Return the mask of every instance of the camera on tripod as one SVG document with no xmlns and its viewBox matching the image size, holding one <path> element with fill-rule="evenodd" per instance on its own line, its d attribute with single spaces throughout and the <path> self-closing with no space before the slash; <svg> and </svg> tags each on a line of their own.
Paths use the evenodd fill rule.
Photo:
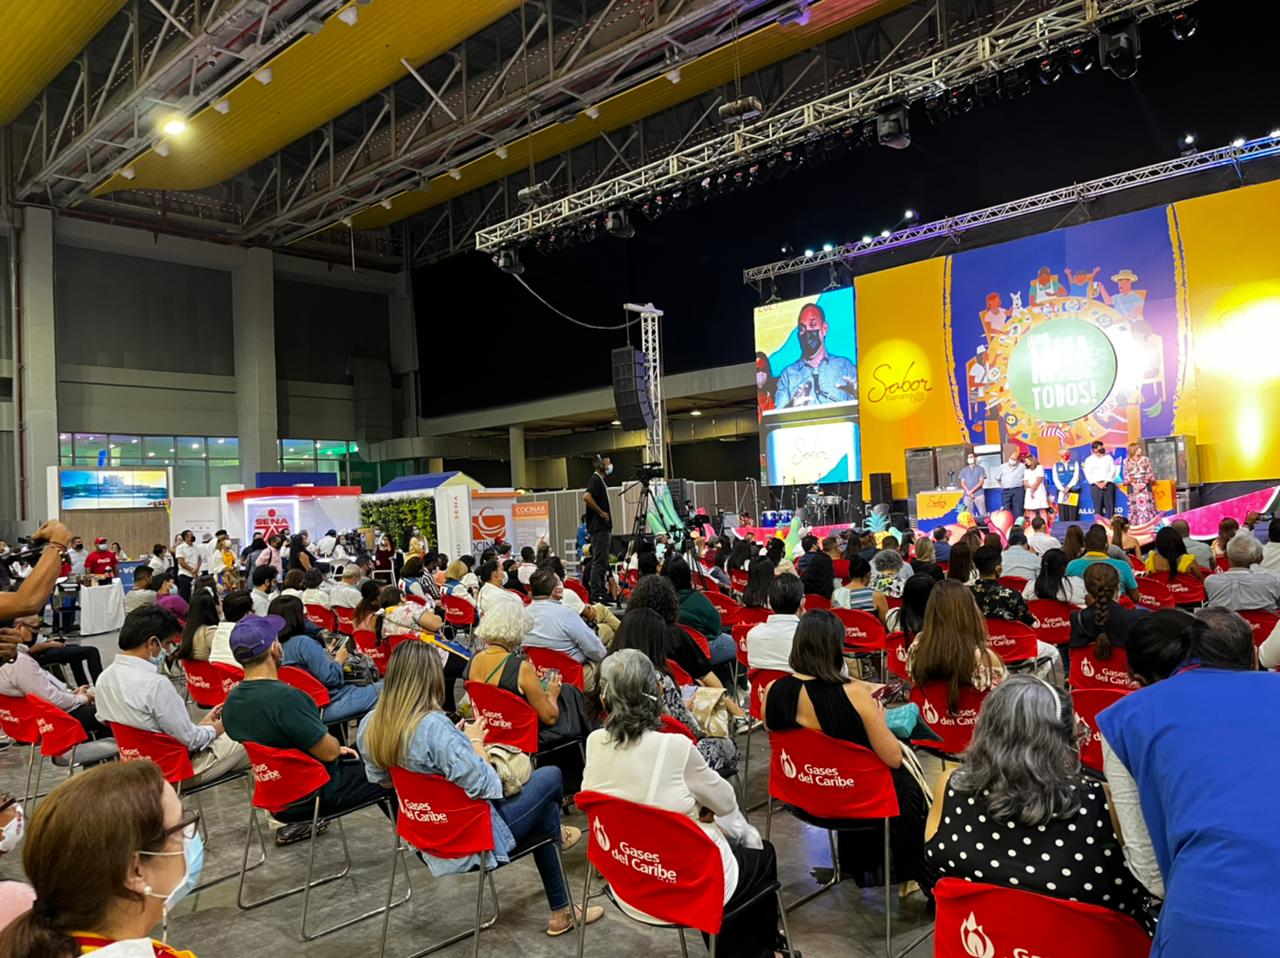
<svg viewBox="0 0 1280 958">
<path fill-rule="evenodd" d="M 663 474 L 663 465 L 659 462 L 638 463 L 635 468 L 635 478 L 642 483 L 647 483 L 654 479 L 661 478 Z"/>
<path fill-rule="evenodd" d="M 17 541 L 21 548 L 5 557 L 5 561 L 12 563 L 26 563 L 32 566 L 38 561 L 44 549 L 48 544 L 48 540 L 40 538 L 20 537 Z"/>
</svg>

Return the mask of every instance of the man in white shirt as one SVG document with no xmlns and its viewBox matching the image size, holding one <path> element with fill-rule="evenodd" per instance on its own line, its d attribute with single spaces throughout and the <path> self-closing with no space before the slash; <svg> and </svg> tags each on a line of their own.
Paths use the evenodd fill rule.
<svg viewBox="0 0 1280 958">
<path fill-rule="evenodd" d="M 542 569 L 535 572 L 530 583 L 532 601 L 528 608 L 534 627 L 523 637 L 522 646 L 549 649 L 569 656 L 580 663 L 599 662 L 605 657 L 607 651 L 599 637 L 574 610 L 563 604 L 556 596 L 563 586 L 558 576 L 550 569 Z"/>
<path fill-rule="evenodd" d="M 175 551 L 175 558 L 178 566 L 176 584 L 179 593 L 186 601 L 190 602 L 192 583 L 194 578 L 206 564 L 204 553 L 195 543 L 195 534 L 188 529 L 179 534 L 181 540 Z"/>
<path fill-rule="evenodd" d="M 1261 561 L 1259 563 L 1260 568 L 1270 571 L 1280 572 L 1280 518 L 1273 518 L 1269 524 L 1267 534 L 1268 541 L 1262 545 L 1263 552 Z"/>
<path fill-rule="evenodd" d="M 334 586 L 329 594 L 330 602 L 333 607 L 349 608 L 354 609 L 360 602 L 362 597 L 357 584 L 361 578 L 360 568 L 354 563 L 349 563 L 344 566 L 340 582 Z"/>
<path fill-rule="evenodd" d="M 753 627 L 747 634 L 747 656 L 749 668 L 792 672 L 789 658 L 804 596 L 803 584 L 795 574 L 784 573 L 775 577 L 769 588 L 769 604 L 771 613 L 766 621 Z"/>
<path fill-rule="evenodd" d="M 250 595 L 253 606 L 253 612 L 257 615 L 266 615 L 272 598 L 271 594 L 274 588 L 278 573 L 274 566 L 268 564 L 255 567 L 251 575 L 251 590 Z"/>
<path fill-rule="evenodd" d="M 1211 547 L 1206 543 L 1191 537 L 1188 523 L 1184 520 L 1178 519 L 1169 524 L 1181 536 L 1188 553 L 1194 557 L 1197 565 L 1203 569 L 1208 570 L 1214 568 L 1214 561 Z M 1275 569 L 1280 572 L 1280 564 Z M 1266 547 L 1264 545 L 1264 561 Z"/>
<path fill-rule="evenodd" d="M 1091 453 L 1084 461 L 1084 471 L 1085 479 L 1090 485 L 1090 490 L 1095 517 L 1108 521 L 1115 513 L 1116 486 L 1114 480 L 1118 471 L 1114 458 L 1106 452 L 1104 444 L 1100 441 L 1094 441 L 1091 446 Z"/>
<path fill-rule="evenodd" d="M 1024 484 L 1025 468 L 1018 450 L 1014 449 L 1010 453 L 1005 462 L 997 469 L 993 478 L 998 483 L 1000 488 L 1002 509 L 1010 511 L 1015 518 L 1023 515 L 1024 510 L 1025 488 Z"/>
<path fill-rule="evenodd" d="M 211 640 L 210 661 L 242 668 L 239 662 L 235 659 L 230 647 L 230 635 L 236 623 L 255 610 L 251 592 L 241 589 L 228 592 L 222 602 L 223 621 L 217 625 Z"/>
<path fill-rule="evenodd" d="M 1280 575 L 1257 567 L 1262 555 L 1262 545 L 1250 534 L 1239 532 L 1227 543 L 1226 552 L 1229 563 L 1227 570 L 1205 578 L 1206 605 L 1224 607 L 1235 611 L 1258 610 L 1276 611 L 1280 603 Z"/>
<path fill-rule="evenodd" d="M 1050 549 L 1061 548 L 1061 543 L 1054 537 L 1046 532 L 1046 524 L 1043 518 L 1037 516 L 1030 521 L 1032 531 L 1027 537 L 1027 543 L 1037 554 L 1042 555 Z"/>
<path fill-rule="evenodd" d="M 326 558 L 332 557 L 337 544 L 337 534 L 335 529 L 329 529 L 326 533 L 316 544 L 316 551 L 318 556 Z"/>
<path fill-rule="evenodd" d="M 1001 557 L 1002 575 L 1020 577 L 1033 582 L 1038 575 L 1040 570 L 1040 556 L 1030 547 L 1026 536 L 1017 528 L 1008 535 L 1008 548 L 1003 551 Z"/>
<path fill-rule="evenodd" d="M 158 671 L 157 664 L 180 637 L 180 624 L 174 615 L 160 607 L 144 607 L 127 616 L 119 634 L 120 652 L 99 678 L 95 691 L 99 720 L 170 735 L 189 749 L 195 775 L 182 784 L 190 786 L 212 780 L 230 772 L 248 768 L 248 759 L 242 746 L 228 738 L 223 731 L 220 707 L 214 709 L 199 723 L 192 722 L 185 704 L 169 679 Z"/>
<path fill-rule="evenodd" d="M 537 571 L 537 567 L 534 561 L 535 553 L 532 547 L 526 546 L 521 549 L 521 560 L 517 570 L 518 579 L 521 584 L 528 586 L 533 575 Z"/>
<path fill-rule="evenodd" d="M 70 548 L 66 557 L 71 565 L 70 576 L 77 577 L 84 574 L 85 564 L 88 555 L 84 548 L 82 537 L 77 536 L 72 539 Z"/>
</svg>

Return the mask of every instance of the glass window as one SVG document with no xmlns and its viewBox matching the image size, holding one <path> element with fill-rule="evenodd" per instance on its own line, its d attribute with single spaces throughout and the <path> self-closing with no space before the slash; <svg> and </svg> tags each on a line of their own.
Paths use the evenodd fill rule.
<svg viewBox="0 0 1280 958">
<path fill-rule="evenodd" d="M 305 459 L 314 460 L 315 456 L 315 442 L 311 440 L 285 439 L 281 441 L 282 459 L 287 460 Z"/>
<path fill-rule="evenodd" d="M 186 462 L 180 463 L 175 470 L 176 495 L 180 497 L 199 496 L 209 496 L 208 472 L 207 465 L 202 461 L 197 463 Z"/>
<path fill-rule="evenodd" d="M 74 456 L 72 437 L 70 433 L 61 433 L 59 437 L 60 445 L 60 458 L 63 465 L 68 465 L 72 463 Z"/>
<path fill-rule="evenodd" d="M 233 437 L 209 437 L 207 447 L 210 460 L 238 460 L 238 439 Z"/>
<path fill-rule="evenodd" d="M 317 440 L 317 457 L 319 461 L 330 460 L 340 461 L 347 455 L 347 443 L 344 441 L 330 440 Z"/>
<path fill-rule="evenodd" d="M 149 461 L 153 459 L 171 459 L 175 457 L 175 441 L 173 436 L 147 436 L 142 438 L 143 457 Z"/>
<path fill-rule="evenodd" d="M 342 476 L 342 459 L 339 457 L 322 457 L 317 463 L 315 471 L 321 473 L 332 473 Z"/>
<path fill-rule="evenodd" d="M 181 459 L 202 459 L 206 457 L 205 438 L 201 437 L 179 436 L 177 440 L 177 456 Z"/>
<path fill-rule="evenodd" d="M 222 485 L 241 484 L 241 473 L 238 461 L 211 460 L 208 467 L 209 477 L 209 495 L 220 495 Z"/>
<path fill-rule="evenodd" d="M 92 434 L 76 433 L 74 437 L 75 448 L 74 453 L 77 460 L 87 460 L 96 465 L 98 461 L 98 456 L 103 452 L 108 450 L 108 437 L 103 434 Z"/>
<path fill-rule="evenodd" d="M 317 472 L 315 460 L 307 460 L 296 459 L 292 460 L 285 460 L 282 464 L 282 469 L 284 472 L 307 473 L 312 473 Z"/>
</svg>

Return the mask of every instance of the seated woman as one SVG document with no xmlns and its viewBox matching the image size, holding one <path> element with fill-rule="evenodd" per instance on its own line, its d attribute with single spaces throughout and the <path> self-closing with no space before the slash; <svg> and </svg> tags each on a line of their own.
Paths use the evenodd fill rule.
<svg viewBox="0 0 1280 958">
<path fill-rule="evenodd" d="M 560 770 L 551 765 L 537 768 L 518 794 L 504 799 L 501 779 L 485 757 L 484 741 L 487 729 L 484 718 L 468 723 L 460 730 L 442 709 L 445 681 L 437 654 L 423 642 L 404 642 L 391 655 L 379 704 L 360 723 L 357 739 L 369 781 L 391 788 L 390 768 L 399 767 L 411 772 L 444 777 L 474 799 L 488 799 L 495 851 L 485 854 L 484 867 L 495 868 L 508 862 L 508 854 L 523 840 L 555 835 L 563 850 L 572 847 L 582 837 L 579 829 L 561 824 L 560 814 L 563 792 Z M 546 931 L 553 937 L 574 929 L 567 883 L 554 848 L 547 844 L 533 853 L 551 911 Z M 481 865 L 479 854 L 463 858 L 440 858 L 424 853 L 419 856 L 435 876 L 471 871 Z M 584 917 L 589 924 L 603 915 L 601 906 L 591 906 Z"/>
<path fill-rule="evenodd" d="M 379 591 L 375 602 L 376 610 L 371 626 L 377 644 L 390 648 L 392 636 L 411 635 L 418 638 L 438 635 L 443 628 L 443 618 L 430 606 L 404 601 L 402 592 L 394 587 L 386 586 Z M 470 659 L 459 651 L 432 641 L 440 660 L 444 678 L 444 706 L 448 712 L 455 712 L 455 684 L 457 679 L 466 677 Z"/>
<path fill-rule="evenodd" d="M 495 686 L 525 699 L 539 716 L 539 749 L 545 749 L 584 738 L 595 725 L 589 717 L 583 692 L 573 686 L 563 684 L 558 674 L 553 674 L 545 687 L 533 665 L 519 654 L 522 639 L 533 627 L 532 619 L 522 603 L 508 601 L 493 606 L 478 625 L 476 634 L 487 646 L 473 656 L 468 671 L 468 680 Z M 564 776 L 566 794 L 571 796 L 578 791 L 582 771 L 581 756 L 577 749 L 563 748 L 546 757 L 546 761 L 558 765 Z"/>
<path fill-rule="evenodd" d="M 322 588 L 324 581 L 324 575 L 317 569 L 313 568 L 304 574 L 304 588 L 300 598 L 304 606 L 315 605 L 322 606 L 327 609 L 332 605 L 329 593 Z"/>
<path fill-rule="evenodd" d="M 945 573 L 935 560 L 936 555 L 934 540 L 927 536 L 922 536 L 914 542 L 914 557 L 909 563 L 914 574 L 922 574 L 927 575 L 938 581 L 945 577 Z"/>
<path fill-rule="evenodd" d="M 493 559 L 480 563 L 478 574 L 480 586 L 475 600 L 481 619 L 495 607 L 504 603 L 522 604 L 520 597 L 505 588 L 506 576 L 498 562 Z"/>
<path fill-rule="evenodd" d="M 1112 536 L 1111 541 L 1111 548 L 1107 550 L 1113 557 L 1124 558 L 1129 555 L 1137 556 L 1140 545 L 1137 539 L 1129 533 L 1130 524 L 1127 518 L 1117 515 L 1112 518 L 1111 523 Z"/>
<path fill-rule="evenodd" d="M 686 706 L 679 686 L 671 675 L 668 662 L 671 658 L 671 634 L 665 621 L 652 609 L 636 609 L 624 616 L 624 623 L 615 637 L 611 654 L 624 649 L 635 649 L 643 653 L 654 666 L 662 687 L 663 712 L 688 727 L 698 740 L 697 747 L 709 768 L 727 777 L 736 771 L 738 763 L 738 749 L 733 738 L 708 735 L 693 714 Z"/>
<path fill-rule="evenodd" d="M 1126 648 L 1131 630 L 1149 615 L 1141 606 L 1134 609 L 1126 608 L 1115 602 L 1120 579 L 1114 567 L 1102 562 L 1094 562 L 1087 567 L 1083 579 L 1086 596 L 1086 607 L 1072 613 L 1070 617 L 1071 630 L 1069 649 L 1092 648 L 1094 656 L 1100 659 L 1110 658 L 1112 648 Z"/>
<path fill-rule="evenodd" d="M 324 685 L 330 696 L 330 703 L 321 710 L 321 717 L 326 724 L 332 724 L 363 716 L 377 703 L 382 683 L 377 682 L 367 686 L 345 685 L 342 666 L 349 656 L 348 644 L 343 640 L 331 654 L 319 641 L 306 634 L 304 609 L 300 600 L 293 596 L 279 596 L 270 603 L 268 614 L 279 618 L 283 622 L 278 635 L 283 653 L 281 667 L 292 666 L 302 669 Z"/>
<path fill-rule="evenodd" d="M 663 576 L 668 579 L 676 591 L 679 604 L 678 622 L 700 631 L 707 641 L 710 649 L 710 661 L 713 669 L 724 685 L 730 684 L 737 653 L 737 646 L 731 635 L 724 633 L 720 613 L 703 593 L 693 589 L 691 568 L 681 556 L 668 554 L 663 565 Z"/>
<path fill-rule="evenodd" d="M 809 560 L 806 564 L 802 579 L 805 595 L 816 595 L 831 601 L 835 587 L 833 562 L 829 556 L 821 552 L 817 552 L 810 555 Z"/>
<path fill-rule="evenodd" d="M 463 584 L 463 580 L 470 572 L 469 567 L 459 558 L 449 563 L 445 570 L 445 577 L 442 592 L 465 600 L 474 605 L 476 600 L 468 588 Z"/>
<path fill-rule="evenodd" d="M 960 687 L 968 687 L 980 692 L 992 689 L 1006 678 L 1007 671 L 1000 657 L 988 648 L 985 622 L 969 588 L 957 581 L 949 579 L 935 585 L 927 602 L 923 628 L 908 649 L 906 668 L 914 685 L 920 686 L 937 680 L 948 684 L 949 710 L 958 708 Z"/>
<path fill-rule="evenodd" d="M 747 572 L 748 576 L 748 582 L 742 594 L 742 607 L 768 611 L 768 591 L 775 574 L 774 563 L 765 557 L 751 558 Z"/>
<path fill-rule="evenodd" d="M 769 732 L 805 727 L 873 751 L 891 770 L 900 812 L 891 822 L 892 878 L 894 882 L 918 881 L 926 890 L 933 884 L 924 863 L 922 832 L 927 810 L 925 792 L 904 763 L 904 748 L 887 727 L 881 706 L 870 697 L 876 686 L 842 674 L 845 627 L 831 612 L 817 610 L 804 614 L 796 630 L 790 658 L 793 674 L 777 680 L 766 689 L 765 723 Z M 836 838 L 842 874 L 855 878 L 877 871 L 883 864 L 883 844 L 878 840 L 867 841 L 864 835 L 841 831 Z"/>
<path fill-rule="evenodd" d="M 209 661 L 213 637 L 221 620 L 219 600 L 214 589 L 209 586 L 194 591 L 188 609 L 180 646 L 176 654 L 179 660 Z"/>
<path fill-rule="evenodd" d="M 1086 592 L 1083 580 L 1079 577 L 1065 575 L 1068 562 L 1067 553 L 1062 549 L 1054 548 L 1048 550 L 1041 556 L 1040 571 L 1034 580 L 1028 582 L 1023 590 L 1023 597 L 1027 600 L 1043 599 L 1063 602 L 1075 606 L 1083 606 L 1086 601 Z"/>
<path fill-rule="evenodd" d="M 910 646 L 919 632 L 923 629 L 927 604 L 937 582 L 932 576 L 925 574 L 915 574 L 903 585 L 901 606 L 889 610 L 884 618 L 886 630 L 890 632 L 902 632 L 906 647 Z"/>
<path fill-rule="evenodd" d="M 301 600 L 306 587 L 306 573 L 299 569 L 291 569 L 285 576 L 281 585 L 280 596 L 292 596 Z"/>
<path fill-rule="evenodd" d="M 886 597 L 900 597 L 903 580 L 901 575 L 904 565 L 901 553 L 895 549 L 887 548 L 876 553 L 871 562 L 872 575 L 870 585 L 874 591 Z"/>
<path fill-rule="evenodd" d="M 406 559 L 401 571 L 400 589 L 406 595 L 412 595 L 425 599 L 438 599 L 438 591 L 434 587 L 434 581 L 430 593 L 427 587 L 428 576 L 423 556 L 419 555 L 413 555 Z"/>
<path fill-rule="evenodd" d="M 1020 675 L 1009 678 L 984 701 L 963 765 L 938 777 L 925 833 L 927 862 L 938 878 L 949 877 L 1020 889 L 1064 900 L 1084 902 L 1130 915 L 1151 930 L 1144 891 L 1126 868 L 1108 810 L 1105 786 L 1082 775 L 1074 720 L 1068 696 L 1035 676 Z"/>
<path fill-rule="evenodd" d="M 978 580 L 978 574 L 973 561 L 973 551 L 967 535 L 964 539 L 952 546 L 947 572 L 946 579 L 960 582 L 965 585 L 970 585 Z"/>
<path fill-rule="evenodd" d="M 719 850 L 724 867 L 724 907 L 726 912 L 753 898 L 757 901 L 721 927 L 717 944 L 719 954 L 750 958 L 778 955 L 779 939 L 776 895 L 759 893 L 778 879 L 774 846 L 764 841 L 762 849 L 732 848 L 712 817 L 739 813 L 733 787 L 708 767 L 700 752 L 686 736 L 662 734 L 660 680 L 650 660 L 638 650 L 626 649 L 607 656 L 601 667 L 601 699 L 608 716 L 605 726 L 587 738 L 587 762 L 582 789 L 686 815 L 698 824 Z M 630 914 L 644 914 L 640 909 L 619 899 L 621 907 Z"/>
<path fill-rule="evenodd" d="M 361 598 L 353 612 L 354 631 L 375 631 L 375 616 L 381 608 L 377 601 L 383 586 L 371 579 L 363 582 L 359 588 Z"/>
<path fill-rule="evenodd" d="M 1166 573 L 1167 580 L 1172 582 L 1178 574 L 1185 573 L 1202 582 L 1205 574 L 1196 561 L 1194 556 L 1189 553 L 1181 536 L 1173 527 L 1166 526 L 1157 533 L 1154 548 L 1146 554 L 1145 564 L 1148 572 L 1156 573 L 1161 572 Z"/>
<path fill-rule="evenodd" d="M 843 585 L 834 590 L 831 597 L 833 606 L 853 610 L 872 612 L 883 621 L 887 621 L 890 610 L 885 595 L 871 588 L 870 583 L 872 572 L 870 562 L 855 553 L 848 561 L 848 586 Z"/>
</svg>

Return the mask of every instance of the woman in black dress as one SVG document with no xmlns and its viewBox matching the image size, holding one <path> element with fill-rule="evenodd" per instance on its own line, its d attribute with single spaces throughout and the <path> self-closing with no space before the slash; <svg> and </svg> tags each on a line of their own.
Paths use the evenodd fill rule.
<svg viewBox="0 0 1280 958">
<path fill-rule="evenodd" d="M 916 881 L 928 892 L 933 881 L 924 859 L 923 830 L 927 809 L 925 792 L 904 763 L 903 747 L 887 727 L 880 707 L 871 697 L 872 685 L 842 675 L 844 626 L 832 613 L 820 609 L 804 614 L 796 631 L 790 658 L 793 675 L 776 680 L 766 691 L 765 722 L 769 731 L 808 728 L 873 751 L 891 770 L 899 806 L 899 815 L 891 821 L 892 882 Z M 840 831 L 836 839 L 842 875 L 855 878 L 862 888 L 877 884 L 876 874 L 883 864 L 882 831 L 878 829 L 856 832 Z"/>
</svg>

